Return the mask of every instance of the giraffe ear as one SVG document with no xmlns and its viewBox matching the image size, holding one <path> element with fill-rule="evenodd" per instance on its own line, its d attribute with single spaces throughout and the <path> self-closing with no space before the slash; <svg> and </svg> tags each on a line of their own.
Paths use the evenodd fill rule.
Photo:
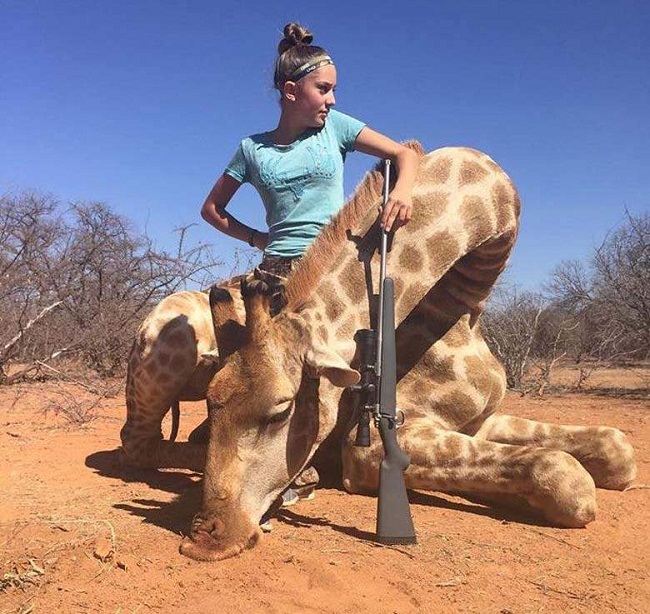
<svg viewBox="0 0 650 614">
<path fill-rule="evenodd" d="M 315 375 L 324 377 L 335 386 L 343 388 L 353 385 L 359 382 L 360 378 L 360 373 L 349 366 L 340 355 L 333 351 L 316 335 L 312 335 L 312 342 L 310 342 L 305 353 L 305 364 L 313 371 Z"/>
</svg>

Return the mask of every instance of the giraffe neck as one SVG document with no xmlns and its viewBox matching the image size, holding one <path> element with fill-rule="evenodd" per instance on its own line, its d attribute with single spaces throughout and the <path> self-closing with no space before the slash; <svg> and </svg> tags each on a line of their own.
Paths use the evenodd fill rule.
<svg viewBox="0 0 650 614">
<path fill-rule="evenodd" d="M 447 148 L 422 157 L 418 176 L 413 191 L 413 218 L 407 226 L 395 233 L 392 249 L 389 254 L 387 272 L 395 280 L 396 324 L 422 317 L 438 322 L 442 330 L 468 314 L 472 325 L 481 313 L 485 301 L 496 279 L 505 266 L 517 229 L 518 201 L 516 190 L 507 176 L 488 156 L 466 148 Z M 349 359 L 354 352 L 353 334 L 357 329 L 369 327 L 376 311 L 379 259 L 377 252 L 380 237 L 376 219 L 381 197 L 382 174 L 376 169 L 368 174 L 351 199 L 306 254 L 298 270 L 290 277 L 286 289 L 289 309 L 298 312 L 315 327 L 326 343 Z"/>
</svg>

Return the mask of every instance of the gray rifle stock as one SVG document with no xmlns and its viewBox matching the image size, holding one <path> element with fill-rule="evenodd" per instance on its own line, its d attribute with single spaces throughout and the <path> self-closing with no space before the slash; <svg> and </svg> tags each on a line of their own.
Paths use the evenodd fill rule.
<svg viewBox="0 0 650 614">
<path fill-rule="evenodd" d="M 397 440 L 396 379 L 396 358 L 394 312 L 394 284 L 392 278 L 385 278 L 383 284 L 383 301 L 381 335 L 381 368 L 379 392 L 379 411 L 376 419 L 382 442 L 385 456 L 380 465 L 379 496 L 378 500 L 376 533 L 378 542 L 388 544 L 414 544 L 416 540 L 403 473 L 410 464 L 410 457 L 401 449 Z"/>
<path fill-rule="evenodd" d="M 384 450 L 384 458 L 380 466 L 379 492 L 377 514 L 376 537 L 379 542 L 387 544 L 414 544 L 416 540 L 404 478 L 404 470 L 410 465 L 410 457 L 400 448 L 397 438 L 396 379 L 396 356 L 394 300 L 394 284 L 392 278 L 386 276 L 387 233 L 382 229 L 380 256 L 379 310 L 377 321 L 377 330 L 362 330 L 357 332 L 356 338 L 361 351 L 361 383 L 352 389 L 363 394 L 362 409 L 358 424 L 355 445 L 370 446 L 369 412 L 373 412 L 376 426 L 379 430 Z M 387 206 L 389 189 L 390 161 L 385 160 L 383 206 Z"/>
</svg>

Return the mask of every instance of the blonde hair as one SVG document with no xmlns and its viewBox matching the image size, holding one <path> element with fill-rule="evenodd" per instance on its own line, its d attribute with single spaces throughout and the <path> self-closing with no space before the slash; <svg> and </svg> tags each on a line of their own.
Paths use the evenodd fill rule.
<svg viewBox="0 0 650 614">
<path fill-rule="evenodd" d="M 276 61 L 274 75 L 274 87 L 281 91 L 285 83 L 291 80 L 305 65 L 317 60 L 330 60 L 325 63 L 332 63 L 326 50 L 321 47 L 312 45 L 313 35 L 309 30 L 294 22 L 285 25 L 283 33 L 285 37 L 278 43 L 278 57 Z"/>
</svg>

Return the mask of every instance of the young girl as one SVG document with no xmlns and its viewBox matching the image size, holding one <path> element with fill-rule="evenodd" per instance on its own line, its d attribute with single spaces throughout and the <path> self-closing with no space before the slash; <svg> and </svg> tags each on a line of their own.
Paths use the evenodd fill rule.
<svg viewBox="0 0 650 614">
<path fill-rule="evenodd" d="M 334 62 L 323 48 L 311 45 L 313 35 L 296 23 L 285 25 L 283 40 L 279 43 L 273 83 L 280 94 L 281 115 L 277 127 L 271 131 L 252 135 L 242 140 L 234 156 L 206 199 L 201 211 L 202 217 L 219 230 L 265 252 L 259 268 L 264 278 L 274 284 L 277 291 L 271 302 L 272 316 L 281 308 L 281 283 L 323 228 L 344 204 L 343 165 L 347 152 L 355 150 L 392 160 L 397 170 L 397 179 L 382 216 L 381 224 L 388 231 L 410 221 L 412 209 L 411 192 L 418 166 L 418 156 L 412 151 L 366 126 L 360 121 L 334 110 L 337 75 Z M 243 182 L 250 182 L 259 193 L 266 209 L 267 232 L 247 227 L 226 211 L 226 207 Z M 283 505 L 290 505 L 300 498 L 310 497 L 319 478 L 313 467 L 308 467 L 283 495 Z"/>
<path fill-rule="evenodd" d="M 347 152 L 356 150 L 382 158 L 390 158 L 396 166 L 397 179 L 382 216 L 381 224 L 387 231 L 405 224 L 411 219 L 412 205 L 411 192 L 418 166 L 418 157 L 414 152 L 368 127 L 360 121 L 334 110 L 337 75 L 334 62 L 323 48 L 312 45 L 313 35 L 298 24 L 290 23 L 284 27 L 284 37 L 279 44 L 273 83 L 280 94 L 281 113 L 277 127 L 271 131 L 252 135 L 242 140 L 234 156 L 212 189 L 201 210 L 202 217 L 221 232 L 241 240 L 265 252 L 259 269 L 285 277 L 322 229 L 344 204 L 343 165 Z M 267 232 L 248 227 L 225 210 L 242 182 L 250 182 L 260 194 L 266 210 Z"/>
</svg>

